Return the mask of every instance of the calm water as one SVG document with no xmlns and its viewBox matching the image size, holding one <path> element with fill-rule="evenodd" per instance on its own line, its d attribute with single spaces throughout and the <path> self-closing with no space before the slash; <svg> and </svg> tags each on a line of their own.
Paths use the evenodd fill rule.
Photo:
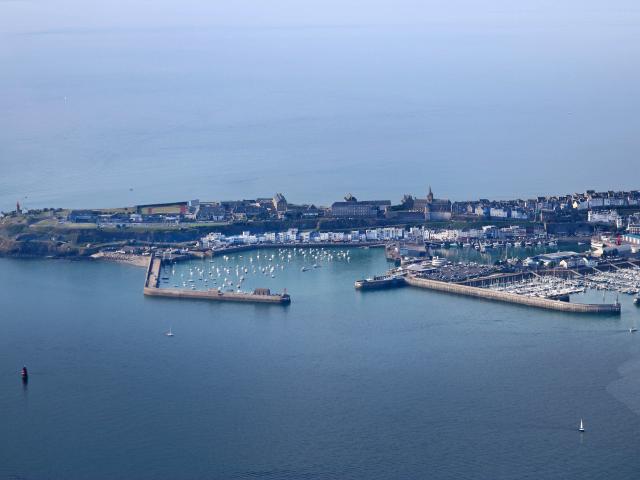
<svg viewBox="0 0 640 480">
<path fill-rule="evenodd" d="M 185 5 L 157 0 L 151 10 L 146 2 L 117 0 L 98 4 L 79 0 L 48 0 L 44 2 L 0 1 L 0 210 L 9 210 L 19 198 L 27 208 L 45 206 L 92 207 L 191 199 L 236 199 L 284 193 L 290 201 L 328 204 L 351 192 L 358 197 L 400 200 L 403 194 L 425 195 L 430 183 L 437 195 L 460 200 L 475 198 L 514 198 L 597 189 L 638 189 L 634 175 L 640 153 L 640 97 L 637 93 L 640 72 L 640 8 L 636 0 L 580 0 L 521 2 L 486 0 L 368 2 L 365 9 L 358 2 L 273 0 L 266 3 L 185 1 Z"/>
<path fill-rule="evenodd" d="M 353 279 L 385 270 L 382 250 L 351 250 L 350 261 L 328 262 L 320 268 L 301 273 L 302 258 L 296 257 L 275 277 L 254 275 L 254 286 L 287 287 L 294 301 L 289 308 L 223 304 L 144 298 L 141 292 L 144 270 L 135 267 L 82 262 L 0 260 L 0 302 L 2 308 L 0 348 L 0 478 L 137 479 L 216 478 L 340 479 L 461 478 L 633 479 L 640 468 L 636 442 L 640 431 L 640 337 L 626 332 L 632 316 L 640 314 L 625 296 L 623 317 L 584 317 L 541 311 L 411 289 L 363 293 L 353 291 Z M 32 371 L 28 387 L 23 387 L 17 372 L 24 362 Z M 584 416 L 588 432 L 579 436 L 575 424 Z M 197 261 L 191 267 L 210 268 L 210 263 Z M 174 338 L 162 335 L 171 326 Z"/>
</svg>

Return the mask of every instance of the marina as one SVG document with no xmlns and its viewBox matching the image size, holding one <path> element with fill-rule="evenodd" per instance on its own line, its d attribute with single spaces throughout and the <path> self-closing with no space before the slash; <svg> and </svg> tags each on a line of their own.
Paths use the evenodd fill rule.
<svg viewBox="0 0 640 480">
<path fill-rule="evenodd" d="M 307 275 L 321 268 L 340 263 L 349 264 L 351 260 L 351 250 L 335 247 L 330 248 L 320 247 L 284 247 L 265 249 L 243 249 L 231 252 L 218 253 L 212 257 L 204 256 L 199 257 L 154 255 L 147 271 L 144 293 L 150 296 L 161 296 L 173 298 L 185 298 L 264 303 L 288 304 L 292 300 L 286 289 L 286 282 L 281 287 L 278 279 L 282 274 L 296 270 Z M 279 294 L 272 293 L 275 288 L 281 288 L 283 293 Z"/>
<path fill-rule="evenodd" d="M 437 256 L 430 260 L 405 261 L 403 266 L 391 269 L 386 275 L 355 281 L 355 289 L 391 288 L 407 285 L 444 292 L 541 308 L 575 313 L 620 314 L 621 305 L 617 297 L 614 303 L 607 303 L 604 295 L 601 303 L 583 303 L 581 296 L 589 291 L 605 290 L 619 294 L 635 295 L 634 304 L 640 304 L 637 296 L 640 291 L 640 267 L 637 260 L 626 259 L 603 262 L 594 266 L 578 265 L 574 268 L 546 268 L 536 269 L 506 265 L 485 265 L 474 262 L 446 262 Z M 552 258 L 565 258 L 563 253 L 545 255 Z"/>
<path fill-rule="evenodd" d="M 620 315 L 621 307 L 618 302 L 611 304 L 594 304 L 574 303 L 567 301 L 562 301 L 544 297 L 534 297 L 513 293 L 493 290 L 489 289 L 436 281 L 421 278 L 417 276 L 409 275 L 404 278 L 407 284 L 415 287 L 479 298 L 551 310 L 561 311 L 571 313 L 614 314 Z"/>
<path fill-rule="evenodd" d="M 143 291 L 146 296 L 217 301 L 256 303 L 288 305 L 291 301 L 291 297 L 285 292 L 278 294 L 273 294 L 269 289 L 257 288 L 252 292 L 247 292 L 239 290 L 235 291 L 223 291 L 221 287 L 202 290 L 197 290 L 192 285 L 191 289 L 171 288 L 160 288 L 159 285 L 163 277 L 160 276 L 163 262 L 161 258 L 151 256 L 145 282 Z"/>
<path fill-rule="evenodd" d="M 605 262 L 596 266 L 577 265 L 573 268 L 534 269 L 509 263 L 491 265 L 478 262 L 456 262 L 447 257 L 434 256 L 427 260 L 402 261 L 402 265 L 383 275 L 371 276 L 354 282 L 355 290 L 375 290 L 399 287 L 406 285 L 469 296 L 554 310 L 578 313 L 620 314 L 620 303 L 581 303 L 579 295 L 587 291 L 604 289 L 624 294 L 637 294 L 640 290 L 640 267 L 631 261 Z M 282 293 L 272 293 L 272 289 L 263 285 L 274 281 L 285 269 L 296 268 L 303 274 L 337 262 L 350 263 L 352 250 L 338 247 L 309 247 L 295 246 L 263 248 L 250 248 L 244 245 L 240 250 L 212 252 L 212 256 L 202 255 L 185 263 L 189 256 L 151 256 L 144 292 L 147 296 L 157 296 L 243 302 L 289 304 L 291 299 L 284 284 Z M 572 252 L 548 252 L 539 256 L 542 260 L 554 262 L 576 254 Z M 465 248 L 453 249 L 464 253 Z M 256 282 L 262 278 L 262 285 Z M 247 288 L 253 282 L 253 288 Z"/>
</svg>

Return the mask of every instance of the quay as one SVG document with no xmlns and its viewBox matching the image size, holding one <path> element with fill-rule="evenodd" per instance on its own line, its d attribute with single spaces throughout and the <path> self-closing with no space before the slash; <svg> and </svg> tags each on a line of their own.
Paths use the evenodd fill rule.
<svg viewBox="0 0 640 480">
<path fill-rule="evenodd" d="M 288 293 L 276 294 L 271 293 L 269 289 L 255 289 L 253 293 L 241 292 L 225 292 L 215 289 L 204 291 L 196 291 L 173 288 L 159 288 L 160 273 L 163 259 L 151 255 L 147 269 L 143 292 L 147 296 L 151 296 L 184 299 L 194 299 L 203 300 L 269 304 L 287 305 L 292 301 Z"/>
<path fill-rule="evenodd" d="M 620 314 L 621 308 L 620 303 L 608 304 L 584 304 L 539 297 L 533 297 L 472 286 L 420 278 L 413 275 L 406 275 L 404 278 L 406 284 L 414 287 L 467 296 L 516 304 L 552 310 L 575 313 L 610 314 Z"/>
<path fill-rule="evenodd" d="M 546 309 L 573 313 L 594 314 L 621 314 L 621 305 L 617 302 L 613 304 L 595 304 L 569 303 L 569 295 L 560 295 L 553 297 L 536 297 L 478 287 L 461 283 L 448 282 L 421 278 L 415 275 L 407 273 L 402 276 L 398 275 L 393 276 L 375 277 L 373 279 L 359 280 L 355 282 L 355 288 L 359 290 L 400 287 L 405 285 L 447 293 L 467 296 Z"/>
</svg>

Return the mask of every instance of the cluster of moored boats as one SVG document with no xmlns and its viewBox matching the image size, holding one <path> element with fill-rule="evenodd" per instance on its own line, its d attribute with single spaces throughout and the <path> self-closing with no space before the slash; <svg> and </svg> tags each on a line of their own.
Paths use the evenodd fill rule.
<svg viewBox="0 0 640 480">
<path fill-rule="evenodd" d="M 626 269 L 613 270 L 590 275 L 584 280 L 587 287 L 600 290 L 608 290 L 615 291 L 626 294 L 637 295 L 640 291 L 640 268 L 630 268 Z"/>
<path fill-rule="evenodd" d="M 554 298 L 579 293 L 586 292 L 586 287 L 582 280 L 566 279 L 550 276 L 541 276 L 515 282 L 511 283 L 497 283 L 488 287 L 488 289 L 527 296 L 545 298 Z"/>
<path fill-rule="evenodd" d="M 550 276 L 542 276 L 511 283 L 497 283 L 488 287 L 490 289 L 523 295 L 550 298 L 584 292 L 588 289 L 613 291 L 624 294 L 637 295 L 633 302 L 640 306 L 640 268 L 621 268 L 621 269 L 585 275 L 575 278 L 561 278 Z"/>
<path fill-rule="evenodd" d="M 260 276 L 276 278 L 278 272 L 286 269 L 295 258 L 298 264 L 302 261 L 301 271 L 305 272 L 311 269 L 319 268 L 325 263 L 337 261 L 351 262 L 350 250 L 340 250 L 321 248 L 301 248 L 295 247 L 290 249 L 282 248 L 275 250 L 263 250 L 241 254 L 225 255 L 209 260 L 209 266 L 204 262 L 172 263 L 164 263 L 160 278 L 162 287 L 185 288 L 193 290 L 202 290 L 215 289 L 219 291 L 242 292 L 242 285 L 251 276 Z"/>
</svg>

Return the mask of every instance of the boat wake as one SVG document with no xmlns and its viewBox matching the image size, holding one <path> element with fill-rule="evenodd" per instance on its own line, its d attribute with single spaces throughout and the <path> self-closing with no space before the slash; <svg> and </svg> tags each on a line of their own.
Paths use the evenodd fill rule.
<svg viewBox="0 0 640 480">
<path fill-rule="evenodd" d="M 610 383 L 607 387 L 607 391 L 636 414 L 640 416 L 640 356 L 622 364 L 618 369 L 620 378 Z"/>
</svg>

